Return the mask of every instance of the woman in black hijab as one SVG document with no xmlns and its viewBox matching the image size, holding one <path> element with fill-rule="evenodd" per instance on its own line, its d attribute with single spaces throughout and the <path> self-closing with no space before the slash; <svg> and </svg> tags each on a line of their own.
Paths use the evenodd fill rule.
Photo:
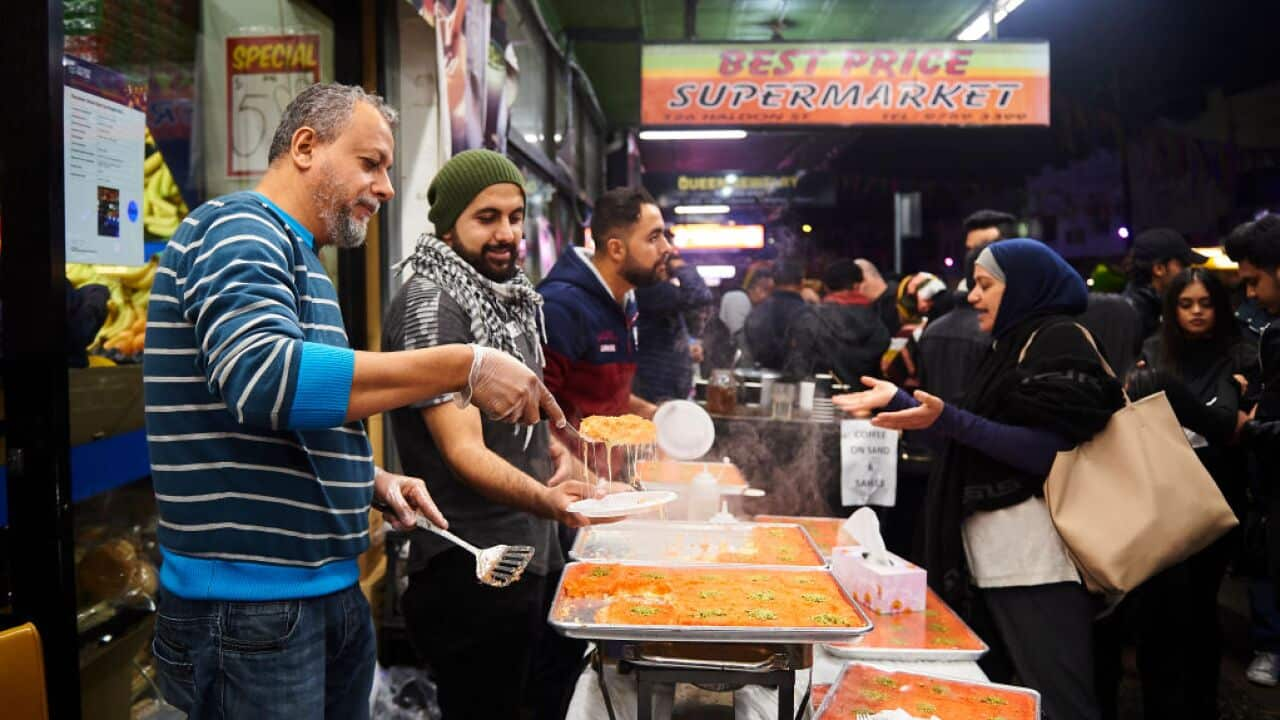
<svg viewBox="0 0 1280 720">
<path fill-rule="evenodd" d="M 1136 399 L 1164 390 L 1196 453 L 1238 515 L 1242 510 L 1246 468 L 1244 450 L 1234 443 L 1242 390 L 1235 377 L 1256 361 L 1256 350 L 1246 343 L 1234 318 L 1228 290 L 1208 270 L 1193 267 L 1175 276 L 1164 297 L 1160 330 L 1145 342 L 1138 368 L 1129 379 L 1130 395 Z M 1237 535 L 1232 532 L 1197 554 L 1153 577 L 1126 599 L 1126 615 L 1135 625 L 1145 717 L 1176 718 L 1216 718 L 1221 642 L 1216 599 Z M 1170 626 L 1183 628 L 1179 633 L 1168 633 Z"/>
<path fill-rule="evenodd" d="M 931 584 L 950 604 L 967 608 L 974 586 L 993 618 L 1021 683 L 1041 691 L 1044 716 L 1050 720 L 1096 720 L 1099 716 L 1094 688 L 1092 622 L 1095 608 L 1051 520 L 1043 498 L 1043 485 L 1057 454 L 1093 437 L 1123 403 L 1119 385 L 1105 370 L 1087 334 L 1070 319 L 1087 308 L 1087 290 L 1081 277 L 1051 249 L 1035 240 L 1017 239 L 992 244 L 979 255 L 969 301 L 979 313 L 979 326 L 995 340 L 957 408 L 921 391 L 911 397 L 888 382 L 863 378 L 870 390 L 834 399 L 839 407 L 854 414 L 885 408 L 872 424 L 891 429 L 929 429 L 941 445 L 942 481 L 931 484 L 926 509 L 926 564 Z"/>
</svg>

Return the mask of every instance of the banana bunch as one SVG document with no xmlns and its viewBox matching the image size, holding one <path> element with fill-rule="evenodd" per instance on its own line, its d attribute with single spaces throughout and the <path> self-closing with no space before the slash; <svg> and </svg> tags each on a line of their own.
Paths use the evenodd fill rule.
<svg viewBox="0 0 1280 720">
<path fill-rule="evenodd" d="M 146 156 L 144 162 L 144 192 L 143 211 L 144 227 L 147 234 L 154 237 L 167 238 L 173 235 L 181 221 L 189 212 L 171 171 L 165 163 L 148 129 L 146 137 Z"/>
<path fill-rule="evenodd" d="M 133 268 L 125 268 L 72 263 L 66 265 L 66 276 L 75 288 L 88 284 L 99 284 L 108 288 L 110 295 L 107 305 L 108 317 L 89 348 L 90 352 L 108 352 L 124 357 L 134 357 L 143 350 L 145 339 L 145 326 L 151 288 L 158 263 L 158 254 L 147 264 Z"/>
</svg>

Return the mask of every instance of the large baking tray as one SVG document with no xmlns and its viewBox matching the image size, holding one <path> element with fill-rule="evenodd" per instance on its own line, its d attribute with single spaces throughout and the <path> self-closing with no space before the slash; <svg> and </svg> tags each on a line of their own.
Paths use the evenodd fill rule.
<svg viewBox="0 0 1280 720">
<path fill-rule="evenodd" d="M 754 517 L 755 522 L 799 524 L 804 527 L 824 555 L 830 557 L 835 546 L 851 546 L 859 544 L 842 530 L 842 526 L 846 519 L 831 517 L 779 515 L 761 514 Z"/>
<path fill-rule="evenodd" d="M 871 663 L 852 662 L 843 667 L 830 687 L 817 711 L 813 714 L 813 720 L 837 720 L 837 716 L 828 711 L 834 707 L 839 690 L 843 684 L 846 674 L 856 667 L 867 667 L 880 672 L 892 672 L 896 674 L 912 676 L 924 680 L 940 680 L 950 683 L 997 690 L 1001 692 L 1031 696 L 1034 700 L 1034 718 L 1041 718 L 1041 697 L 1039 692 L 1029 688 L 952 677 L 942 673 L 925 673 L 886 669 Z M 847 717 L 842 717 L 838 720 L 847 720 Z"/>
<path fill-rule="evenodd" d="M 600 563 L 578 562 L 569 564 L 562 573 L 548 618 L 549 624 L 566 637 L 595 640 L 686 642 L 751 643 L 799 643 L 810 644 L 851 640 L 874 629 L 874 624 L 865 612 L 848 594 L 838 581 L 834 583 L 844 600 L 866 624 L 861 628 L 826 627 L 691 626 L 683 625 L 630 625 L 598 623 L 592 618 L 603 605 L 599 602 L 564 599 L 563 584 L 569 568 L 578 565 L 610 564 L 615 565 L 624 563 Z M 747 573 L 751 571 L 774 572 L 823 573 L 833 578 L 828 568 L 782 566 L 720 565 L 722 571 Z M 698 567 L 671 563 L 644 563 L 645 567 L 667 570 L 688 571 Z"/>
<path fill-rule="evenodd" d="M 828 559 L 804 527 L 798 524 L 745 522 L 733 523 L 628 520 L 614 524 L 586 526 L 580 530 L 569 554 L 573 560 L 612 561 L 632 563 L 669 563 L 681 565 L 753 565 L 779 567 L 825 567 Z M 723 552 L 741 552 L 752 537 L 754 528 L 797 528 L 818 561 L 811 565 L 801 565 L 760 562 L 722 562 L 715 559 L 715 554 Z M 694 559 L 698 553 L 705 553 L 701 559 Z"/>
<path fill-rule="evenodd" d="M 926 611 L 891 615 L 876 615 L 878 622 L 874 631 L 863 636 L 854 642 L 825 644 L 825 648 L 834 655 L 848 659 L 894 661 L 975 661 L 981 658 L 990 648 L 940 597 L 928 589 Z M 933 626 L 941 621 L 954 624 L 956 630 L 974 640 L 979 647 L 958 648 L 941 646 L 936 641 L 950 636 L 938 632 Z M 900 647 L 887 646 L 895 639 L 906 639 L 911 645 Z M 871 644 L 881 644 L 875 648 Z"/>
</svg>

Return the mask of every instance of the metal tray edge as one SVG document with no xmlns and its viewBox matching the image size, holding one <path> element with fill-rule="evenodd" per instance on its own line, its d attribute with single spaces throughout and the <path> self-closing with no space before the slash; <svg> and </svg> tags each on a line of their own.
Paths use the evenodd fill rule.
<svg viewBox="0 0 1280 720">
<path fill-rule="evenodd" d="M 926 673 L 901 670 L 893 670 L 879 666 L 871 662 L 851 662 L 844 665 L 831 684 L 831 689 L 824 698 L 823 702 L 812 715 L 812 720 L 822 720 L 837 693 L 838 687 L 842 684 L 845 675 L 853 665 L 859 665 L 868 666 L 882 672 L 891 672 L 942 679 L 947 681 L 1031 695 L 1035 701 L 1035 715 L 1037 720 L 1042 717 L 1041 694 L 1035 689 L 996 683 L 976 681 L 971 679 L 960 678 L 942 673 Z"/>
<path fill-rule="evenodd" d="M 778 565 L 739 563 L 723 563 L 711 561 L 633 560 L 588 558 L 581 555 L 580 547 L 586 542 L 585 538 L 593 531 L 592 526 L 588 526 L 578 533 L 568 555 L 572 560 L 584 562 L 614 562 L 624 564 L 664 564 L 683 567 L 722 566 L 733 567 L 757 567 L 770 569 L 787 568 L 798 568 L 811 569 L 825 567 L 830 567 L 831 557 L 820 548 L 804 526 L 796 523 L 758 523 L 750 520 L 750 525 L 764 527 L 797 527 L 815 555 L 823 561 L 821 565 Z M 704 522 L 636 520 L 633 524 L 655 526 L 670 526 L 674 524 L 706 526 L 713 529 L 716 524 Z"/>
<path fill-rule="evenodd" d="M 565 636 L 575 639 L 637 641 L 660 640 L 675 642 L 807 643 L 817 644 L 857 638 L 874 630 L 874 623 L 866 612 L 836 579 L 835 584 L 842 596 L 866 623 L 864 627 L 853 629 L 827 628 L 784 628 L 776 630 L 760 627 L 761 633 L 751 634 L 757 628 L 724 628 L 689 626 L 666 626 L 646 625 L 626 626 L 560 621 L 555 616 L 569 567 L 576 564 L 602 564 L 639 565 L 677 569 L 686 569 L 691 566 L 674 563 L 645 562 L 641 563 L 588 561 L 568 562 L 561 572 L 547 619 L 548 624 Z M 827 567 L 804 566 L 720 565 L 733 570 L 756 570 L 796 572 L 832 571 Z"/>
</svg>

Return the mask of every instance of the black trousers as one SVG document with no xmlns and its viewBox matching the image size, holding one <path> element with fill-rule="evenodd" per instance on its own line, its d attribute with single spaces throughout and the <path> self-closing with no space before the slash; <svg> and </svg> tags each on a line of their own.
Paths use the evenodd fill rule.
<svg viewBox="0 0 1280 720">
<path fill-rule="evenodd" d="M 573 672 L 573 648 L 566 647 L 546 623 L 549 600 L 558 579 L 528 574 L 507 588 L 495 588 L 476 581 L 474 557 L 459 548 L 436 555 L 424 570 L 412 575 L 401 605 L 416 653 L 428 664 L 437 687 L 444 720 L 489 720 L 493 718 L 561 718 L 581 668 Z"/>
<path fill-rule="evenodd" d="M 1100 716 L 1095 693 L 1093 634 L 1094 600 L 1081 584 L 1058 583 L 1048 585 L 980 590 L 982 596 L 1007 650 L 1020 684 L 1034 689 L 1041 693 L 1043 717 L 1047 720 L 1098 720 Z"/>
<path fill-rule="evenodd" d="M 1185 561 L 1156 575 L 1128 596 L 1112 616 L 1100 622 L 1098 636 L 1098 683 L 1104 718 L 1111 720 L 1118 717 L 1117 699 L 1122 670 L 1120 658 L 1126 638 L 1132 638 L 1136 646 L 1138 668 L 1145 717 L 1173 720 L 1212 720 L 1218 717 L 1217 694 L 1221 665 L 1222 639 L 1218 616 L 1217 595 L 1236 540 L 1233 532 Z"/>
</svg>

